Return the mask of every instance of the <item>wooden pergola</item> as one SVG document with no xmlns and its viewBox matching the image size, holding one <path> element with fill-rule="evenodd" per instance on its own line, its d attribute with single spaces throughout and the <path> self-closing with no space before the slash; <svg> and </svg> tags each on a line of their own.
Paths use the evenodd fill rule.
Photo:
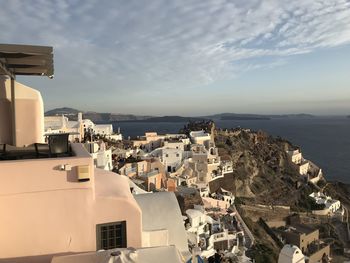
<svg viewBox="0 0 350 263">
<path fill-rule="evenodd" d="M 13 145 L 16 145 L 16 124 L 15 117 L 16 119 L 15 86 L 15 80 L 17 75 L 46 76 L 52 79 L 54 75 L 53 58 L 53 48 L 48 46 L 19 45 L 13 44 L 0 44 L 0 75 L 6 75 L 10 77 L 11 81 L 11 91 L 12 125 Z"/>
</svg>

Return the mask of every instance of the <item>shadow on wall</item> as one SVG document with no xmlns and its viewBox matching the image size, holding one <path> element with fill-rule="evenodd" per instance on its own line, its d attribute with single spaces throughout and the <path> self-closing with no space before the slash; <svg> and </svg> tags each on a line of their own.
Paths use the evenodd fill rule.
<svg viewBox="0 0 350 263">
<path fill-rule="evenodd" d="M 67 181 L 69 182 L 76 183 L 80 182 L 78 180 L 78 168 L 76 167 L 72 167 L 72 170 L 68 171 L 67 172 Z"/>
<path fill-rule="evenodd" d="M 11 110 L 11 102 L 8 98 L 7 100 L 5 82 L 7 78 L 3 76 L 0 76 L 0 143 L 4 143 L 11 144 L 12 142 L 12 136 L 11 138 L 12 131 Z"/>
<path fill-rule="evenodd" d="M 150 183 L 149 185 L 149 189 L 147 190 L 151 191 L 155 191 L 156 189 L 156 185 L 154 183 Z"/>
<path fill-rule="evenodd" d="M 66 173 L 66 176 L 67 182 L 75 183 L 79 183 L 78 176 L 78 170 L 77 166 L 70 168 L 72 169 L 67 171 L 62 168 L 62 165 L 58 165 L 54 167 L 53 170 L 59 171 L 63 173 Z"/>
</svg>

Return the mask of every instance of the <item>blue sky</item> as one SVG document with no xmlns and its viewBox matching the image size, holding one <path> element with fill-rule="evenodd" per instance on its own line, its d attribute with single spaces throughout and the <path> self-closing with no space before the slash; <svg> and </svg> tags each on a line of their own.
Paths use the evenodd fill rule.
<svg viewBox="0 0 350 263">
<path fill-rule="evenodd" d="M 64 106 L 85 110 L 125 113 L 163 115 L 167 114 L 196 115 L 224 112 L 253 113 L 295 113 L 304 112 L 316 114 L 350 114 L 350 0 L 302 0 L 298 1 L 276 0 L 261 1 L 257 0 L 222 0 L 208 1 L 198 0 L 168 1 L 162 0 L 94 1 L 0 0 L 0 43 L 15 43 L 49 45 L 54 46 L 55 76 L 53 80 L 37 77 L 18 78 L 23 82 L 41 91 L 46 109 Z"/>
</svg>

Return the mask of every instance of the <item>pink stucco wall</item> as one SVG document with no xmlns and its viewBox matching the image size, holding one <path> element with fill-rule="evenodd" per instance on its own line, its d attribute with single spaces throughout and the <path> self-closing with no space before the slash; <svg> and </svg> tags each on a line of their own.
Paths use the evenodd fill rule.
<svg viewBox="0 0 350 263">
<path fill-rule="evenodd" d="M 0 255 L 0 259 L 9 258 L 35 256 L 60 253 L 92 251 L 96 250 L 96 224 L 127 220 L 127 246 L 141 247 L 141 211 L 130 192 L 127 178 L 110 172 L 93 168 L 93 160 L 80 144 L 72 144 L 73 150 L 78 155 L 73 157 L 27 160 L 0 161 Z M 90 182 L 78 182 L 76 175 L 78 165 L 90 165 Z M 68 164 L 72 165 L 72 171 L 62 171 L 57 168 L 62 164 Z"/>
</svg>

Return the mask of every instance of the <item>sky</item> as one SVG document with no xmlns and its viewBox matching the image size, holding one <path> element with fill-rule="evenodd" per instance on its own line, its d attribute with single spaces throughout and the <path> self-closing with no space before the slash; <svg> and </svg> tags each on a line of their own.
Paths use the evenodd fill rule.
<svg viewBox="0 0 350 263">
<path fill-rule="evenodd" d="M 173 115 L 196 116 L 224 112 L 249 113 L 309 113 L 323 115 L 350 114 L 350 0 L 191 0 L 98 0 L 94 1 L 60 0 L 0 0 L 0 43 L 47 45 L 54 47 L 55 78 L 29 77 L 18 77 L 19 81 L 39 90 L 43 97 L 46 110 L 65 106 L 87 111 L 126 113 L 145 115 Z"/>
</svg>

